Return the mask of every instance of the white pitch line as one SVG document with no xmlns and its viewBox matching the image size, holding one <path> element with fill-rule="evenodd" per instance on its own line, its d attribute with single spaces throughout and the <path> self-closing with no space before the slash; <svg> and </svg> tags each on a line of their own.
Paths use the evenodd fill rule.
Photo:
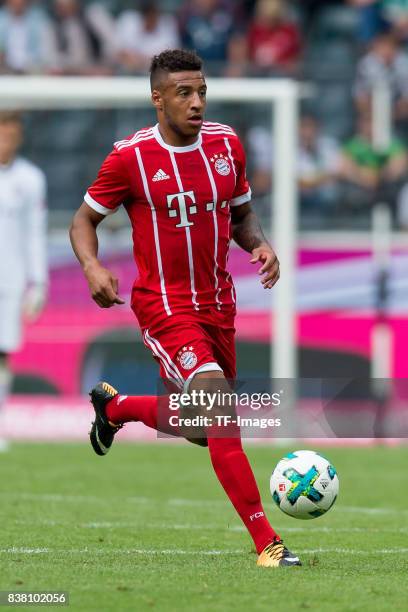
<svg viewBox="0 0 408 612">
<path fill-rule="evenodd" d="M 52 554 L 56 555 L 61 554 L 98 554 L 151 555 L 203 555 L 207 556 L 218 555 L 238 555 L 245 554 L 249 551 L 237 550 L 192 550 L 192 551 L 180 549 L 115 549 L 105 548 L 91 549 L 87 548 L 79 549 L 60 549 L 40 548 L 13 547 L 0 549 L 0 554 Z"/>
<path fill-rule="evenodd" d="M 46 554 L 51 552 L 51 550 L 47 548 L 38 548 L 16 547 L 10 547 L 12 548 L 4 549 L 0 549 L 0 553 L 2 554 L 6 553 L 7 554 Z"/>
<path fill-rule="evenodd" d="M 70 502 L 76 503 L 89 502 L 94 502 L 100 504 L 103 500 L 110 504 L 111 502 L 102 497 L 89 495 L 73 495 L 49 493 L 41 494 L 28 493 L 24 492 L 19 493 L 15 492 L 2 492 L 0 496 L 4 497 L 19 498 L 23 499 L 50 502 L 59 502 L 63 503 Z M 117 501 L 125 501 L 139 503 L 158 503 L 159 501 L 152 498 L 142 497 L 133 497 L 123 498 L 117 497 Z"/>
<path fill-rule="evenodd" d="M 70 502 L 94 502 L 99 504 L 103 502 L 111 504 L 111 500 L 102 497 L 87 495 L 71 495 L 48 493 L 43 494 L 8 492 L 2 492 L 1 497 L 17 498 L 49 502 L 59 502 L 63 503 Z M 163 500 L 152 498 L 135 496 L 125 497 L 116 496 L 115 499 L 118 503 L 122 502 L 152 504 L 165 504 L 179 506 L 194 506 L 198 507 L 203 506 L 225 506 L 229 505 L 228 500 L 202 500 L 192 499 L 170 498 Z"/>
<path fill-rule="evenodd" d="M 307 527 L 291 527 L 275 525 L 274 526 L 279 533 L 279 531 L 291 533 L 364 533 L 368 535 L 376 533 L 408 533 L 408 528 L 384 528 L 378 529 L 374 528 L 346 527 L 342 528 L 330 527 L 315 527 L 311 525 Z M 245 526 L 232 526 L 227 529 L 231 531 L 246 531 Z"/>
<path fill-rule="evenodd" d="M 12 522 L 16 525 L 33 526 L 64 526 L 73 528 L 90 529 L 113 529 L 117 528 L 122 529 L 146 529 L 201 530 L 230 530 L 234 531 L 239 530 L 245 531 L 245 527 L 239 525 L 230 527 L 224 524 L 194 524 L 148 523 L 140 523 L 121 521 L 114 522 L 110 521 L 93 521 L 85 523 L 74 523 L 67 521 L 62 521 L 43 519 L 37 521 L 29 520 L 22 520 L 17 519 Z"/>
<path fill-rule="evenodd" d="M 155 530 L 159 529 L 172 530 L 196 530 L 200 531 L 211 530 L 211 531 L 218 530 L 245 530 L 245 528 L 238 526 L 230 528 L 224 525 L 216 524 L 178 524 L 156 523 L 147 523 L 117 522 L 119 523 L 105 521 L 107 522 L 94 522 L 79 524 L 78 527 L 86 529 L 100 529 L 98 528 L 107 529 L 121 528 L 130 529 L 143 529 L 141 530 L 150 529 Z"/>
<path fill-rule="evenodd" d="M 83 554 L 102 555 L 106 554 L 143 555 L 193 555 L 212 556 L 235 555 L 249 555 L 248 550 L 198 550 L 170 549 L 117 549 L 105 548 L 91 549 L 87 548 L 79 549 L 60 549 L 40 548 L 13 547 L 0 549 L 0 554 L 66 554 L 70 555 Z M 317 548 L 315 549 L 304 549 L 296 550 L 297 554 L 338 554 L 359 555 L 382 554 L 404 554 L 408 553 L 408 548 L 399 548 L 359 550 L 344 548 Z"/>
<path fill-rule="evenodd" d="M 353 555 L 382 554 L 405 554 L 408 552 L 408 548 L 377 549 L 365 550 L 359 550 L 343 548 L 319 548 L 315 549 L 311 549 L 297 550 L 297 554 L 307 554 L 328 553 L 349 554 Z"/>
<path fill-rule="evenodd" d="M 74 523 L 67 521 L 61 521 L 42 519 L 37 521 L 29 520 L 17 520 L 12 521 L 15 525 L 34 526 L 64 526 L 73 528 L 88 529 L 150 529 L 155 530 L 159 529 L 172 530 L 189 530 L 206 531 L 223 530 L 233 532 L 245 532 L 246 528 L 242 525 L 237 525 L 215 524 L 211 523 L 205 524 L 191 524 L 187 523 L 183 524 L 161 523 L 140 523 L 121 521 L 114 522 L 110 521 L 104 521 L 81 523 Z M 321 527 L 310 525 L 303 527 L 289 527 L 280 525 L 274 523 L 276 530 L 288 533 L 361 533 L 369 534 L 380 533 L 408 533 L 408 528 L 403 527 L 399 528 L 382 528 L 344 527 Z"/>
<path fill-rule="evenodd" d="M 169 498 L 166 502 L 167 504 L 175 506 L 193 506 L 197 507 L 202 506 L 227 505 L 229 502 L 226 500 L 207 500 L 209 499 L 203 500 L 190 499 L 176 498 Z"/>
<path fill-rule="evenodd" d="M 118 496 L 114 499 L 119 503 L 128 502 L 128 503 L 157 504 L 174 506 L 197 507 L 217 507 L 221 506 L 230 507 L 230 502 L 227 500 L 211 500 L 207 499 L 203 500 L 179 498 L 170 498 L 163 500 L 141 496 L 122 497 Z M 76 503 L 93 502 L 100 504 L 104 502 L 111 504 L 112 502 L 103 497 L 84 495 L 70 495 L 50 493 L 42 494 L 21 493 L 13 492 L 2 492 L 0 496 L 50 502 L 59 502 L 63 503 L 70 502 Z M 373 515 L 408 515 L 408 509 L 386 508 L 377 508 L 336 505 L 335 508 L 337 512 L 342 512 Z M 264 503 L 265 508 L 276 508 L 276 505 L 272 503 Z"/>
<path fill-rule="evenodd" d="M 338 506 L 338 510 L 345 512 L 352 513 L 357 513 L 373 515 L 392 514 L 404 515 L 408 514 L 408 510 L 392 508 L 375 508 L 347 506 Z"/>
</svg>

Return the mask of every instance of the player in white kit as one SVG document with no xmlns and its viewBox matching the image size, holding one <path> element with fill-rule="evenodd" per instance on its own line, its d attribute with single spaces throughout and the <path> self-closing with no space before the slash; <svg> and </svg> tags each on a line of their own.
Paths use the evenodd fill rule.
<svg viewBox="0 0 408 612">
<path fill-rule="evenodd" d="M 17 155 L 23 136 L 21 117 L 18 113 L 8 112 L 0 112 L 0 409 L 5 400 L 11 381 L 11 376 L 8 366 L 8 355 L 18 349 L 21 342 L 22 320 L 23 316 L 33 320 L 40 312 L 46 299 L 47 283 L 46 242 L 46 181 L 44 173 L 33 164 Z M 0 430 L 0 450 L 4 450 L 7 444 L 1 440 Z"/>
</svg>

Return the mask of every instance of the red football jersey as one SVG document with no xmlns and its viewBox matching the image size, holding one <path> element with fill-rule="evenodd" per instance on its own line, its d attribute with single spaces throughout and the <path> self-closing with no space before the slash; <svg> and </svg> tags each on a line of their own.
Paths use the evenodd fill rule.
<svg viewBox="0 0 408 612">
<path fill-rule="evenodd" d="M 216 123 L 204 122 L 197 141 L 190 146 L 176 147 L 166 144 L 161 136 L 158 125 L 138 131 L 133 137 L 115 143 L 113 150 L 103 163 L 96 180 L 85 195 L 86 203 L 99 213 L 108 214 L 124 204 L 133 228 L 134 254 L 139 273 L 132 291 L 132 306 L 143 328 L 164 317 L 180 312 L 205 311 L 210 307 L 232 312 L 235 307 L 235 292 L 227 266 L 231 229 L 230 207 L 238 206 L 250 201 L 251 192 L 246 176 L 246 164 L 244 150 L 235 132 L 228 126 Z"/>
</svg>

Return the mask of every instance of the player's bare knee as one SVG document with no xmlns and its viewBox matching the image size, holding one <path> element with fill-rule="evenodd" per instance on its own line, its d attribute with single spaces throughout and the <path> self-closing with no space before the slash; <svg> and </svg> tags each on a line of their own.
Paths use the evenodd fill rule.
<svg viewBox="0 0 408 612">
<path fill-rule="evenodd" d="M 232 389 L 228 381 L 225 377 L 222 371 L 214 370 L 214 371 L 198 373 L 193 379 L 189 388 L 189 393 L 195 391 L 200 399 L 200 414 L 208 416 L 211 415 L 212 419 L 222 416 L 229 416 L 234 419 L 236 404 L 234 394 Z"/>
<path fill-rule="evenodd" d="M 199 372 L 195 375 L 190 383 L 189 388 L 190 391 L 194 389 L 208 391 L 212 391 L 223 388 L 230 388 L 224 374 L 221 370 L 213 370 L 211 371 Z"/>
</svg>

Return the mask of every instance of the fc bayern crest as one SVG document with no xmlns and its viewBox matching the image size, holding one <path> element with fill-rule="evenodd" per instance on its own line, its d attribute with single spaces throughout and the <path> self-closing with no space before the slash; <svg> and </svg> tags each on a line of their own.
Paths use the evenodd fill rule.
<svg viewBox="0 0 408 612">
<path fill-rule="evenodd" d="M 231 171 L 231 166 L 227 156 L 225 156 L 222 154 L 216 154 L 211 158 L 211 162 L 214 163 L 215 169 L 217 173 L 223 176 L 228 176 Z"/>
<path fill-rule="evenodd" d="M 197 362 L 197 355 L 193 351 L 193 346 L 184 346 L 178 353 L 177 359 L 183 369 L 190 370 L 196 366 Z"/>
</svg>

